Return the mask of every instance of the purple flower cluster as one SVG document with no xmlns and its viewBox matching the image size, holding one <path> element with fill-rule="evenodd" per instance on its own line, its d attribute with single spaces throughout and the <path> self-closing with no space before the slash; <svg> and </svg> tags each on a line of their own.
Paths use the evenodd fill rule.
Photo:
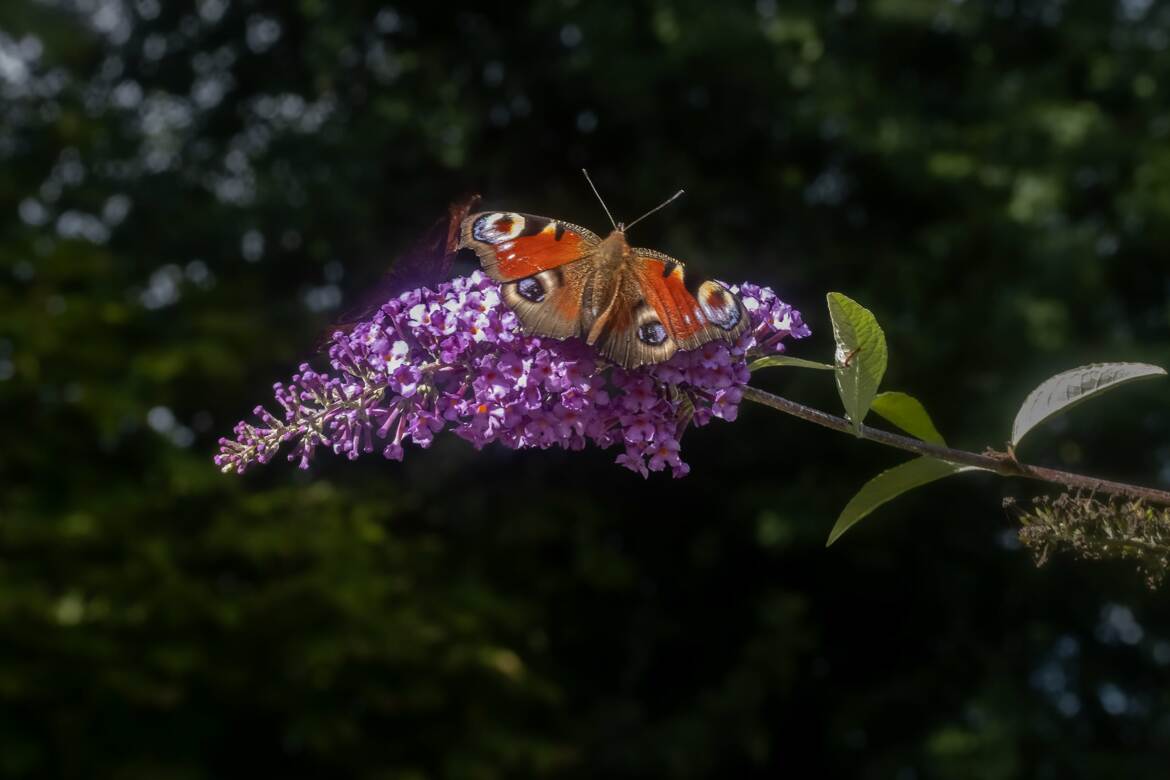
<svg viewBox="0 0 1170 780">
<path fill-rule="evenodd" d="M 629 371 L 608 363 L 579 339 L 561 340 L 524 335 L 516 316 L 502 303 L 497 285 L 478 271 L 432 289 L 415 289 L 387 302 L 374 316 L 347 333 L 335 332 L 329 352 L 333 373 L 318 373 L 303 363 L 289 384 L 277 383 L 274 388 L 281 415 L 257 406 L 258 425 L 240 421 L 231 439 L 223 437 L 215 463 L 226 473 L 241 473 L 252 463 L 267 463 L 286 441 L 294 444 L 288 458 L 306 469 L 319 445 L 352 459 L 381 447 L 384 457 L 402 460 L 406 441 L 425 448 L 447 427 L 479 448 L 495 441 L 512 448 L 621 447 L 616 462 L 645 476 L 668 467 L 677 478 L 690 470 L 681 459 L 679 440 L 688 424 L 704 425 L 713 418 L 734 420 L 749 376 L 746 356 L 782 352 L 785 337 L 802 338 L 810 333 L 798 312 L 778 299 L 770 289 L 746 283 L 736 289 L 750 312 L 752 327 L 733 345 L 714 341 L 697 350 L 677 353 L 666 362 Z"/>
</svg>

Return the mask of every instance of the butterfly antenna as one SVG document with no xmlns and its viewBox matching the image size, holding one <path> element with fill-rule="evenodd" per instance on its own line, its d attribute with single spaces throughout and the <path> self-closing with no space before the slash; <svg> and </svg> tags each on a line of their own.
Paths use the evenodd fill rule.
<svg viewBox="0 0 1170 780">
<path fill-rule="evenodd" d="M 684 190 L 680 189 L 680 190 L 663 202 L 624 227 L 627 231 L 636 224 L 654 213 L 668 205 L 684 194 Z"/>
<path fill-rule="evenodd" d="M 586 179 L 602 206 L 610 220 L 615 230 L 620 230 L 617 223 L 613 218 L 605 202 L 599 193 L 596 187 L 592 181 L 586 169 L 583 168 L 582 171 Z"/>
</svg>

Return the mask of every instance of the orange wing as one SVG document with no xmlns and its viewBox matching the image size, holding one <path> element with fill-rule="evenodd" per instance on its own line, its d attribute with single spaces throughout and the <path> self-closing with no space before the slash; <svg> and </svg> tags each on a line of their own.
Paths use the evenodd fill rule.
<svg viewBox="0 0 1170 780">
<path fill-rule="evenodd" d="M 464 218 L 461 229 L 460 248 L 470 248 L 476 252 L 486 273 L 495 281 L 504 282 L 525 278 L 584 258 L 598 245 L 599 237 L 584 228 L 548 218 L 512 212 L 480 212 Z"/>
<path fill-rule="evenodd" d="M 746 308 L 737 296 L 723 284 L 710 280 L 703 281 L 692 287 L 687 284 L 682 264 L 667 256 L 652 250 L 634 249 L 641 262 L 639 266 L 639 282 L 647 303 L 653 307 L 668 334 L 681 349 L 693 349 L 718 338 L 733 343 L 748 326 L 749 318 Z"/>
</svg>

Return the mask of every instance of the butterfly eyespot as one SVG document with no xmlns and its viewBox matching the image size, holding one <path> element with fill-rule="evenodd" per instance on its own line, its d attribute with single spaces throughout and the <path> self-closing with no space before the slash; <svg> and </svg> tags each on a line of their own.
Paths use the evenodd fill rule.
<svg viewBox="0 0 1170 780">
<path fill-rule="evenodd" d="M 503 212 L 485 214 L 478 218 L 473 225 L 472 232 L 475 239 L 492 244 L 497 244 L 515 238 L 521 234 L 525 226 L 525 219 L 521 214 Z"/>
<path fill-rule="evenodd" d="M 516 288 L 519 295 L 527 300 L 537 303 L 541 302 L 545 297 L 546 293 L 545 288 L 541 281 L 535 277 L 527 277 L 516 282 Z"/>
<path fill-rule="evenodd" d="M 663 344 L 667 338 L 667 333 L 663 325 L 660 322 L 654 321 L 643 323 L 638 329 L 638 338 L 649 345 L 656 346 Z"/>
<path fill-rule="evenodd" d="M 699 299 L 704 313 L 710 322 L 725 330 L 732 330 L 740 323 L 741 313 L 737 300 L 723 286 L 713 282 L 706 282 L 700 292 Z"/>
</svg>

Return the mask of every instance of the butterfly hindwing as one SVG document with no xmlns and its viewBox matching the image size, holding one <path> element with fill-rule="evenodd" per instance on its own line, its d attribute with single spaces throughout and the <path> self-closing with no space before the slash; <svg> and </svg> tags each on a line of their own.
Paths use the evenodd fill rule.
<svg viewBox="0 0 1170 780">
<path fill-rule="evenodd" d="M 598 338 L 597 347 L 602 354 L 614 362 L 627 368 L 635 368 L 642 365 L 662 362 L 670 358 L 678 349 L 677 343 L 669 336 L 656 310 L 644 300 L 631 295 L 606 323 L 606 327 Z"/>
<path fill-rule="evenodd" d="M 512 282 L 501 282 L 501 295 L 504 301 L 519 318 L 526 332 L 536 335 L 563 338 L 583 335 L 582 289 L 589 271 L 585 264 L 565 264 Z"/>
</svg>

